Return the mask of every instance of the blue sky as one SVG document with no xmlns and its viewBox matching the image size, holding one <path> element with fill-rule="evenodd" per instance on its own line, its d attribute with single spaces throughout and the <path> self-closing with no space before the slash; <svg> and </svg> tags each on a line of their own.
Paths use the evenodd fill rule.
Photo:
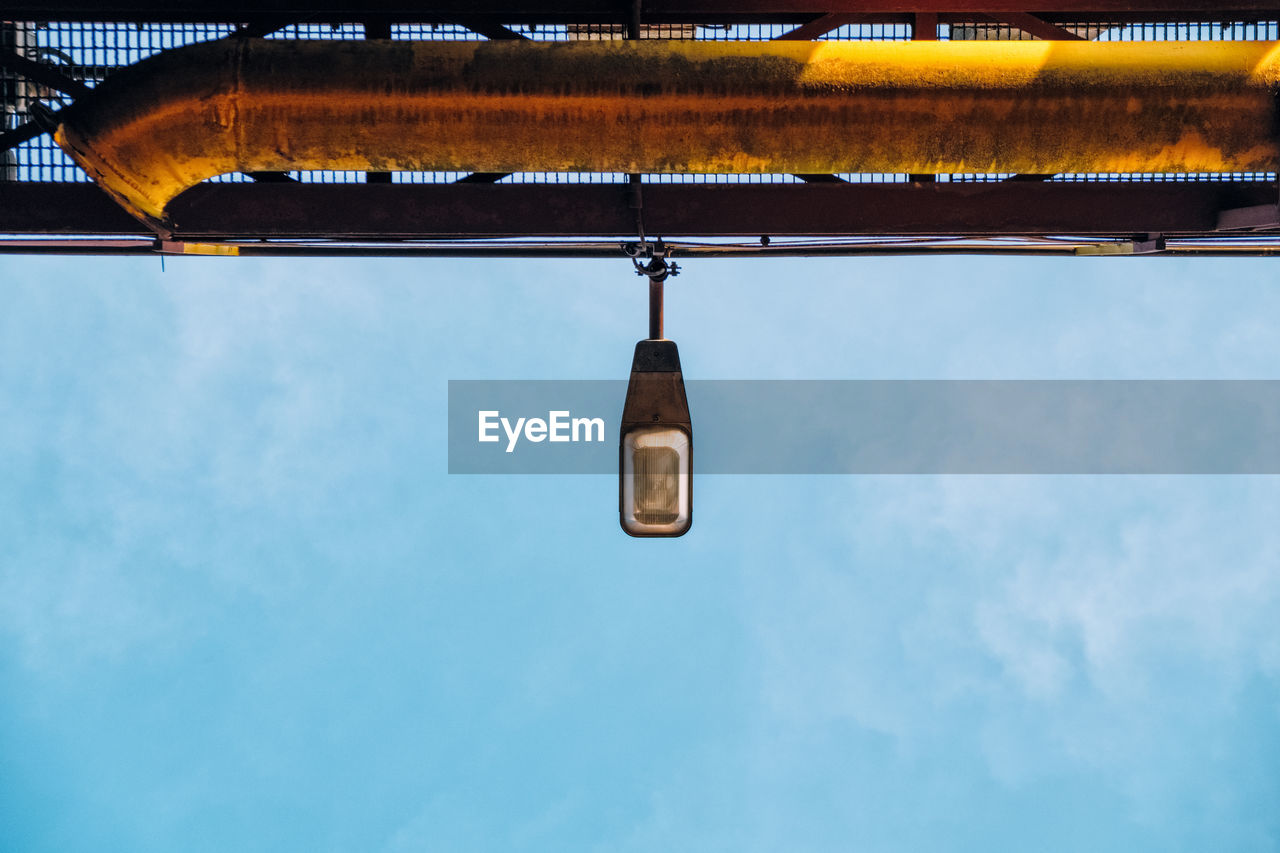
<svg viewBox="0 0 1280 853">
<path fill-rule="evenodd" d="M 0 814 L 0 849 L 20 851 L 597 851 L 1179 850 L 1272 851 L 1280 847 L 1280 479 L 1271 477 L 701 477 L 693 531 L 678 541 L 632 541 L 618 530 L 614 477 L 451 477 L 444 472 L 447 379 L 623 378 L 645 323 L 645 289 L 625 262 L 168 260 L 46 259 L 0 257 Z M 1085 260 L 937 258 L 690 262 L 669 288 L 666 323 L 689 375 L 701 378 L 1280 378 L 1280 293 L 1267 260 Z"/>
</svg>

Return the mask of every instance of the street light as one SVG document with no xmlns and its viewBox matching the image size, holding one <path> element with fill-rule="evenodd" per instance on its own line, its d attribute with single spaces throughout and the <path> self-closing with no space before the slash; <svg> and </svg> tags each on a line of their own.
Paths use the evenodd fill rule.
<svg viewBox="0 0 1280 853">
<path fill-rule="evenodd" d="M 692 520 L 692 428 L 676 343 L 663 338 L 663 281 L 679 271 L 675 264 L 668 266 L 660 250 L 647 265 L 636 264 L 637 270 L 650 278 L 650 337 L 636 344 L 620 431 L 620 470 L 619 493 L 620 521 L 624 532 L 637 537 L 678 537 L 689 531 Z"/>
</svg>

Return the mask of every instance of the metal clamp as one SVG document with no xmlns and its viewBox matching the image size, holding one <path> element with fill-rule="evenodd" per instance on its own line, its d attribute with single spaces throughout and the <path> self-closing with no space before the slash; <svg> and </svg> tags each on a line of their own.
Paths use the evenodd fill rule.
<svg viewBox="0 0 1280 853">
<path fill-rule="evenodd" d="M 668 263 L 667 258 L 668 250 L 660 237 L 655 243 L 651 244 L 646 241 L 641 243 L 628 243 L 623 245 L 623 250 L 632 261 L 637 275 L 648 277 L 653 282 L 664 282 L 667 278 L 679 275 L 680 267 L 674 262 Z M 642 261 L 648 259 L 647 263 Z"/>
</svg>

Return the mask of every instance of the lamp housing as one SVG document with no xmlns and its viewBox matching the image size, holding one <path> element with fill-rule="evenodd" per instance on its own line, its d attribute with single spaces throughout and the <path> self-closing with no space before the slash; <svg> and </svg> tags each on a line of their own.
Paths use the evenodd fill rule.
<svg viewBox="0 0 1280 853">
<path fill-rule="evenodd" d="M 625 533 L 637 537 L 678 537 L 689 531 L 692 521 L 692 427 L 676 342 L 663 339 L 645 339 L 636 345 L 620 430 L 620 464 L 619 497 L 620 523 Z"/>
</svg>

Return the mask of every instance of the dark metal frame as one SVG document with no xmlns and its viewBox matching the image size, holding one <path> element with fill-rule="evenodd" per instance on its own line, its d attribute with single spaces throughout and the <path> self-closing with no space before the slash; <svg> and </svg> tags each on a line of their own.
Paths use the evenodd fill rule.
<svg viewBox="0 0 1280 853">
<path fill-rule="evenodd" d="M 644 220 L 650 234 L 710 237 L 751 237 L 932 235 L 991 236 L 1164 234 L 1169 236 L 1280 234 L 1276 187 L 1266 183 L 1200 182 L 1008 182 L 871 184 L 646 184 Z M 636 232 L 627 185 L 454 184 L 320 184 L 270 183 L 200 184 L 172 203 L 176 239 L 192 241 L 332 239 L 362 241 L 629 236 Z M 150 232 L 92 184 L 0 183 L 0 233 L 78 236 L 151 236 Z"/>
<path fill-rule="evenodd" d="M 1115 253 L 1273 254 L 1280 250 L 1280 197 L 1274 184 L 1245 180 L 1076 182 L 1024 175 L 1002 182 L 939 182 L 923 174 L 905 183 L 844 183 L 834 176 L 802 175 L 796 184 L 644 183 L 643 228 L 669 238 L 673 255 L 854 254 L 873 252 L 963 252 L 1092 253 L 1094 245 L 1113 246 Z M 234 254 L 437 254 L 575 256 L 618 253 L 621 239 L 635 238 L 637 222 L 633 184 L 496 184 L 504 175 L 474 175 L 452 184 L 392 184 L 389 175 L 369 175 L 368 183 L 307 184 L 274 174 L 252 176 L 257 183 L 205 183 L 176 198 L 171 209 L 177 228 L 170 239 L 159 240 L 91 184 L 0 182 L 0 236 L 0 252 L 191 252 L 194 244 L 215 244 Z M 1232 0 L 1229 10 L 1206 0 L 1048 0 L 1047 8 L 1028 9 L 1026 0 L 616 0 L 564 0 L 535 4 L 519 0 L 333 1 L 243 3 L 220 0 L 16 1 L 4 10 L 8 20 L 132 21 L 136 22 L 231 21 L 257 34 L 302 21 L 365 23 L 367 36 L 387 37 L 391 23 L 459 23 L 491 38 L 522 37 L 515 27 L 533 24 L 604 23 L 625 27 L 635 36 L 641 24 L 674 23 L 726 24 L 760 22 L 794 25 L 782 38 L 814 38 L 848 23 L 911 23 L 916 38 L 935 38 L 939 24 L 996 23 L 1046 38 L 1075 38 L 1062 24 L 1089 21 L 1252 21 L 1280 19 L 1280 0 Z M 9 68 L 81 95 L 84 85 L 20 57 L 1 57 Z M 41 127 L 26 126 L 3 133 L 9 143 L 39 134 Z M 909 242 L 898 237 L 938 238 Z"/>
<path fill-rule="evenodd" d="M 1049 20 L 1103 19 L 1108 20 L 1175 20 L 1182 19 L 1237 20 L 1275 15 L 1276 0 L 1229 0 L 1228 4 L 1201 0 L 1049 0 L 1031 5 L 1025 0 L 641 0 L 638 4 L 624 0 L 559 0 L 534 4 L 525 0 L 430 0 L 416 3 L 403 0 L 365 0 L 361 2 L 326 0 L 283 0 L 250 4 L 238 0 L 43 0 L 14 0 L 6 4 L 6 17 L 11 20 L 151 21 L 226 21 L 247 22 L 274 19 L 362 22 L 372 17 L 405 22 L 456 22 L 462 19 L 491 20 L 506 24 L 555 23 L 630 23 L 637 5 L 643 23 L 807 22 L 828 15 L 856 16 L 856 20 L 867 22 L 905 21 L 918 13 L 937 14 L 943 22 L 972 19 L 973 14 L 1028 13 Z"/>
</svg>

